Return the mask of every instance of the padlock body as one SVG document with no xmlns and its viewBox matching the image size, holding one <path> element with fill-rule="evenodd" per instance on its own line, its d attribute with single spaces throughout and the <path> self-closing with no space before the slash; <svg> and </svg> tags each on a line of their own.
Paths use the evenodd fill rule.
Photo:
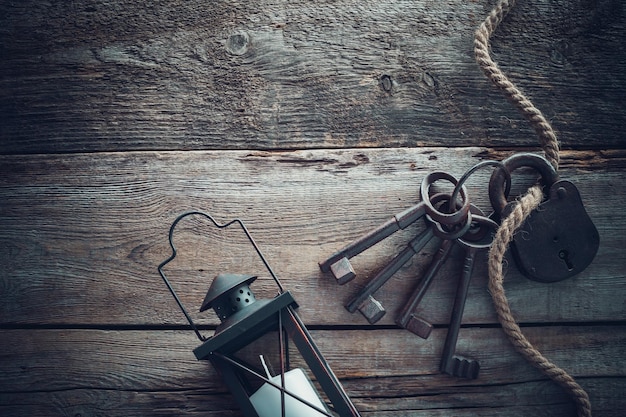
<svg viewBox="0 0 626 417">
<path fill-rule="evenodd" d="M 550 188 L 547 200 L 541 203 L 539 207 L 530 214 L 521 228 L 517 231 L 511 246 L 512 253 L 521 272 L 529 278 L 541 282 L 556 282 L 578 274 L 588 267 L 594 259 L 599 247 L 599 233 L 585 209 L 577 188 L 569 181 L 562 180 L 554 183 Z"/>
</svg>

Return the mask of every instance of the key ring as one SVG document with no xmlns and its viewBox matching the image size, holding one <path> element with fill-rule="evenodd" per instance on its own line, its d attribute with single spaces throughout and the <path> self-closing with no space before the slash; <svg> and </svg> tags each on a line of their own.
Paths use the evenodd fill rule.
<svg viewBox="0 0 626 417">
<path fill-rule="evenodd" d="M 490 248 L 493 242 L 493 238 L 487 242 L 481 243 L 480 242 L 487 232 L 483 229 L 486 225 L 495 232 L 499 227 L 498 223 L 486 216 L 474 213 L 472 216 L 472 223 L 478 225 L 479 231 L 474 234 L 471 233 L 471 230 L 457 239 L 460 244 L 465 247 L 469 247 L 477 250 Z"/>
<path fill-rule="evenodd" d="M 470 206 L 470 202 L 468 197 L 466 188 L 462 185 L 460 190 L 460 194 L 462 199 L 462 204 L 460 208 L 454 212 L 448 213 L 442 212 L 436 209 L 430 199 L 429 194 L 430 186 L 438 180 L 447 180 L 456 186 L 458 182 L 455 177 L 448 173 L 440 171 L 436 171 L 428 174 L 423 180 L 421 184 L 420 191 L 422 200 L 427 207 L 427 211 L 434 222 L 446 224 L 451 227 L 460 223 L 464 217 L 468 216 Z"/>
<path fill-rule="evenodd" d="M 449 231 L 445 229 L 443 224 L 434 220 L 433 216 L 430 214 L 425 214 L 425 220 L 430 227 L 433 227 L 433 231 L 434 235 L 442 239 L 449 240 L 453 240 L 458 239 L 470 231 L 474 218 L 472 214 L 472 205 L 468 204 L 469 209 L 466 216 L 466 220 L 461 227 L 455 228 Z M 435 205 L 445 201 L 450 202 L 450 195 L 445 193 L 438 193 L 428 198 L 428 200 L 433 210 Z M 452 214 L 462 211 L 460 209 Z M 455 226 L 459 226 L 457 222 Z"/>
</svg>

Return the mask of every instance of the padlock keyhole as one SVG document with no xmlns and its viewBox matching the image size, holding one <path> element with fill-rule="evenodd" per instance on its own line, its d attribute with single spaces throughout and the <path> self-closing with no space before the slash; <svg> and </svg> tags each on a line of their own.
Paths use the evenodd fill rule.
<svg viewBox="0 0 626 417">
<path fill-rule="evenodd" d="M 564 261 L 569 271 L 571 271 L 575 268 L 569 256 L 569 252 L 567 250 L 563 249 L 559 252 L 559 258 Z"/>
</svg>

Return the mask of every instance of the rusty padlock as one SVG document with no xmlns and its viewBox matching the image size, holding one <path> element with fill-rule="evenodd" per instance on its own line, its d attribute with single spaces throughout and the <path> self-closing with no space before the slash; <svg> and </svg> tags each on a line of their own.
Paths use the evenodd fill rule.
<svg viewBox="0 0 626 417">
<path fill-rule="evenodd" d="M 530 279 L 541 282 L 556 282 L 578 274 L 591 264 L 599 248 L 599 233 L 585 209 L 580 195 L 574 184 L 565 180 L 559 180 L 557 172 L 546 159 L 536 154 L 523 153 L 514 155 L 503 161 L 504 168 L 496 169 L 490 178 L 489 193 L 492 206 L 500 217 L 504 218 L 510 213 L 513 203 L 507 203 L 507 197 L 504 192 L 505 168 L 509 173 L 521 167 L 531 167 L 540 173 L 546 199 L 530 214 L 517 232 L 511 245 L 511 250 L 517 265 L 521 272 Z"/>
</svg>

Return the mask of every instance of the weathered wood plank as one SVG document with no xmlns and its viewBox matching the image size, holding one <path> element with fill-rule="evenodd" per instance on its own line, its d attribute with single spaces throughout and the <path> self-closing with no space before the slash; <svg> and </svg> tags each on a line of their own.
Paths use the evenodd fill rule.
<svg viewBox="0 0 626 417">
<path fill-rule="evenodd" d="M 112 0 L 103 1 L 83 0 L 68 2 L 21 1 L 0 3 L 0 153 L 32 153 L 171 149 L 254 149 L 436 145 L 457 146 L 534 146 L 534 134 L 507 101 L 485 80 L 472 57 L 473 32 L 496 2 L 489 0 L 317 2 L 301 1 L 213 1 L 209 8 L 203 1 L 156 1 L 141 9 L 134 3 Z M 495 59 L 550 118 L 566 147 L 622 147 L 622 127 L 626 122 L 621 93 L 626 86 L 625 14 L 621 0 L 594 2 L 533 0 L 520 3 L 492 41 Z"/>
<path fill-rule="evenodd" d="M 457 177 L 481 158 L 502 156 L 482 148 L 445 149 L 435 148 L 280 152 L 276 153 L 222 152 L 127 153 L 0 157 L 0 287 L 0 323 L 153 325 L 183 323 L 183 318 L 161 281 L 155 267 L 169 256 L 168 229 L 176 215 L 190 209 L 205 209 L 222 221 L 236 217 L 243 218 L 274 269 L 301 304 L 301 315 L 310 324 L 366 324 L 358 314 L 350 315 L 342 306 L 372 274 L 405 245 L 416 228 L 398 234 L 356 258 L 354 264 L 361 277 L 342 287 L 318 270 L 317 263 L 362 233 L 418 201 L 419 183 L 428 171 L 446 169 Z M 625 225 L 617 211 L 624 191 L 624 152 L 565 152 L 561 176 L 575 180 L 601 235 L 601 248 L 593 264 L 578 277 L 548 286 L 523 279 L 512 265 L 508 270 L 507 289 L 514 312 L 521 322 L 593 321 L 624 320 Z M 195 311 L 216 273 L 227 271 L 266 274 L 239 232 L 220 234 L 198 218 L 183 221 L 175 237 L 180 255 L 166 270 L 185 302 Z M 390 312 L 380 323 L 389 325 L 433 253 L 430 246 L 376 294 Z M 447 323 L 460 263 L 460 252 L 433 285 L 423 303 L 424 316 L 435 323 Z M 495 319 L 486 286 L 485 262 L 479 262 L 465 315 L 466 323 L 495 323 Z M 487 208 L 485 186 L 489 173 L 485 170 L 467 183 L 477 205 Z M 271 297 L 275 290 L 267 278 L 255 285 L 260 296 Z M 201 318 L 202 323 L 216 323 L 212 313 Z"/>
<path fill-rule="evenodd" d="M 65 416 L 93 416 L 104 415 L 112 417 L 155 416 L 242 417 L 242 412 L 229 394 L 217 395 L 199 389 L 175 391 L 121 391 L 86 389 L 67 391 L 24 393 L 0 393 L 0 411 L 4 417 L 21 417 L 25 415 L 34 417 Z M 544 417 L 570 417 L 575 414 L 574 407 L 564 395 L 553 390 L 548 382 L 530 382 L 517 386 L 507 387 L 503 393 L 492 387 L 482 388 L 478 391 L 458 389 L 454 394 L 425 394 L 415 398 L 386 398 L 380 407 L 375 406 L 380 400 L 369 398 L 358 401 L 357 406 L 362 416 L 377 417 L 447 417 L 451 415 L 465 417 L 475 416 L 488 417 L 526 417 L 530 415 Z M 622 417 L 625 404 L 620 394 L 626 387 L 622 380 L 591 378 L 584 382 L 592 397 L 606 399 L 594 402 L 594 415 L 605 417 Z M 543 398 L 547 395 L 553 396 L 546 402 L 536 400 L 537 394 Z M 454 407 L 445 402 L 452 398 L 456 401 Z M 503 405 L 494 405 L 494 399 L 501 401 Z M 528 401 L 528 405 L 522 405 L 523 401 Z M 479 402 L 484 405 L 474 405 Z"/>
<path fill-rule="evenodd" d="M 123 391 L 87 389 L 77 389 L 69 391 L 55 391 L 47 393 L 26 393 L 10 394 L 0 393 L 0 412 L 7 417 L 19 417 L 27 415 L 32 417 L 55 416 L 89 417 L 96 416 L 122 417 L 141 416 L 191 416 L 214 417 L 242 417 L 243 415 L 232 397 L 224 394 L 218 395 L 200 390 L 162 391 Z"/>
<path fill-rule="evenodd" d="M 63 410 L 70 414 L 144 415 L 148 410 L 163 413 L 205 413 L 213 415 L 237 408 L 209 363 L 197 362 L 190 351 L 199 343 L 191 332 L 167 331 L 35 330 L 3 330 L 0 345 L 3 359 L 0 363 L 3 377 L 0 381 L 0 412 L 4 415 L 57 415 Z M 458 351 L 481 360 L 481 376 L 476 380 L 461 380 L 438 374 L 438 363 L 445 333 L 445 329 L 436 329 L 429 341 L 423 341 L 402 330 L 351 331 L 313 331 L 313 336 L 356 405 L 366 415 L 444 415 L 458 409 L 460 415 L 493 415 L 518 416 L 525 412 L 540 415 L 571 415 L 573 408 L 567 396 L 514 353 L 500 329 L 471 328 L 462 334 Z M 626 364 L 620 358 L 626 348 L 626 333 L 623 326 L 560 326 L 524 329 L 527 335 L 545 355 L 571 372 L 588 391 L 598 415 L 614 415 L 626 405 L 622 393 L 626 383 Z M 293 355 L 295 366 L 300 362 Z"/>
</svg>

